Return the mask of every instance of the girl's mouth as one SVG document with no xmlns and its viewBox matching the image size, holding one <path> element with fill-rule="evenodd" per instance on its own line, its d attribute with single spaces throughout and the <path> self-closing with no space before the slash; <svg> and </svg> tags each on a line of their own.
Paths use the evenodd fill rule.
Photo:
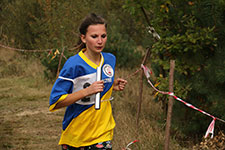
<svg viewBox="0 0 225 150">
<path fill-rule="evenodd" d="M 98 47 L 95 48 L 99 50 L 103 48 L 102 46 L 98 46 Z"/>
</svg>

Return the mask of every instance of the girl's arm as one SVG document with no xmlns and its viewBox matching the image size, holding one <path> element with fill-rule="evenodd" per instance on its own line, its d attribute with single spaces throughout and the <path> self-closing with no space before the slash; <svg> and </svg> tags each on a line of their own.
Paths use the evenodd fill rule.
<svg viewBox="0 0 225 150">
<path fill-rule="evenodd" d="M 56 109 L 57 109 L 68 106 L 85 97 L 90 95 L 95 94 L 99 92 L 102 92 L 104 87 L 104 83 L 101 79 L 101 81 L 97 81 L 92 84 L 88 87 L 79 91 L 69 94 L 68 95 L 65 99 L 57 103 L 55 107 L 53 108 Z"/>
</svg>

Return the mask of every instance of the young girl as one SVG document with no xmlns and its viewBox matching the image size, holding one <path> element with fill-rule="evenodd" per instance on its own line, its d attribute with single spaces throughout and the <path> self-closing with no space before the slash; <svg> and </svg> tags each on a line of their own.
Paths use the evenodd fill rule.
<svg viewBox="0 0 225 150">
<path fill-rule="evenodd" d="M 113 137 L 113 131 L 115 124 L 112 114 L 112 110 L 110 101 L 112 92 L 114 90 L 119 91 L 123 90 L 127 82 L 126 80 L 119 78 L 114 81 L 114 78 L 116 59 L 114 55 L 102 52 L 105 46 L 107 39 L 107 30 L 106 32 L 107 24 L 103 18 L 93 13 L 86 17 L 79 28 L 80 34 L 80 52 L 74 56 L 70 57 L 62 68 L 61 72 L 52 89 L 50 97 L 50 105 L 49 110 L 52 111 L 63 107 L 67 107 L 64 117 L 63 124 L 63 128 L 59 144 L 62 145 L 62 150 L 98 150 L 102 149 L 107 150 L 112 150 L 111 141 Z M 95 97 L 100 91 L 101 105 L 99 110 L 95 110 Z M 101 67 L 101 81 L 96 81 L 96 71 L 97 67 Z"/>
</svg>

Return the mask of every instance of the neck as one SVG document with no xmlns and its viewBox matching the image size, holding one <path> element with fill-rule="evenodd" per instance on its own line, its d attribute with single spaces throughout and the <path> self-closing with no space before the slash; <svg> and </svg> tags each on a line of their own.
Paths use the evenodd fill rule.
<svg viewBox="0 0 225 150">
<path fill-rule="evenodd" d="M 99 65 L 100 61 L 101 61 L 101 54 L 99 53 L 95 53 L 85 50 L 84 53 L 87 58 L 97 65 Z"/>
</svg>

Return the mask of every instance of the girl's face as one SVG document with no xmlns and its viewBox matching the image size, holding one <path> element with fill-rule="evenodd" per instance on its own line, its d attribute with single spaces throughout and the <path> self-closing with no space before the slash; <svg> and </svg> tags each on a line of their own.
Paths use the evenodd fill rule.
<svg viewBox="0 0 225 150">
<path fill-rule="evenodd" d="M 81 38 L 82 42 L 86 44 L 86 48 L 88 52 L 100 53 L 104 48 L 107 40 L 107 35 L 106 28 L 104 24 L 99 24 L 95 25 L 90 25 L 87 29 L 86 35 L 81 35 Z"/>
</svg>

